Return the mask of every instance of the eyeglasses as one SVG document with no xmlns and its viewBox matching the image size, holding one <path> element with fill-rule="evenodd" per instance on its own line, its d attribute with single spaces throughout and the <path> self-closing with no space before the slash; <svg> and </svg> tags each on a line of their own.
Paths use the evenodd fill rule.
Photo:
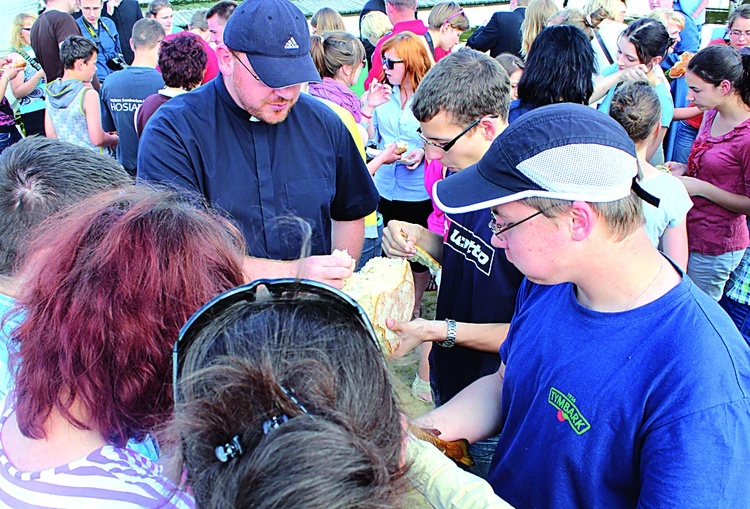
<svg viewBox="0 0 750 509">
<path fill-rule="evenodd" d="M 172 356 L 173 378 L 173 392 L 175 403 L 178 395 L 177 388 L 186 353 L 202 330 L 228 308 L 237 303 L 251 303 L 264 298 L 269 294 L 274 297 L 292 300 L 298 296 L 315 296 L 320 297 L 333 305 L 336 304 L 340 310 L 356 318 L 368 332 L 378 351 L 382 353 L 375 331 L 366 313 L 356 301 L 345 293 L 328 285 L 315 281 L 303 279 L 284 278 L 280 279 L 259 279 L 247 284 L 235 288 L 221 294 L 202 306 L 187 322 L 181 329 L 173 348 Z"/>
<path fill-rule="evenodd" d="M 540 210 L 535 213 L 521 220 L 514 223 L 510 223 L 506 225 L 497 221 L 495 214 L 491 212 L 492 217 L 488 225 L 493 234 L 499 238 L 500 235 L 517 226 L 532 219 L 537 216 L 547 211 L 545 210 Z"/>
<path fill-rule="evenodd" d="M 234 51 L 231 51 L 232 54 L 238 61 L 256 81 L 261 82 L 263 81 L 245 65 L 242 61 L 237 55 Z"/>
<path fill-rule="evenodd" d="M 455 144 L 458 140 L 479 123 L 484 117 L 480 117 L 480 118 L 474 121 L 455 137 L 449 141 L 444 143 L 440 143 L 428 140 L 423 136 L 421 127 L 417 129 L 417 133 L 423 142 L 427 145 L 440 149 L 444 152 L 448 152 Z M 498 118 L 498 115 L 490 115 L 489 118 Z"/>
<path fill-rule="evenodd" d="M 382 64 L 384 68 L 388 70 L 392 70 L 394 69 L 396 64 L 400 63 L 404 63 L 404 60 L 396 60 L 388 58 L 382 58 Z"/>
<path fill-rule="evenodd" d="M 732 30 L 730 30 L 730 35 L 732 36 L 739 37 L 744 35 L 745 37 L 750 39 L 750 31 Z"/>
</svg>

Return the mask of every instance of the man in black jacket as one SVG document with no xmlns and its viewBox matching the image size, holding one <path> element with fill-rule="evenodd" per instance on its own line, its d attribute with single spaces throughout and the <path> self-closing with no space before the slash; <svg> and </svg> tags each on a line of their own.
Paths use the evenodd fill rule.
<svg viewBox="0 0 750 509">
<path fill-rule="evenodd" d="M 129 43 L 132 33 L 133 26 L 138 20 L 144 17 L 137 0 L 105 0 L 102 12 L 102 16 L 111 18 L 115 24 L 121 43 L 121 47 L 122 53 L 128 65 L 132 64 L 134 54 Z"/>
<path fill-rule="evenodd" d="M 525 17 L 526 6 L 529 0 L 510 0 L 512 11 L 501 11 L 494 13 L 492 17 L 486 26 L 478 28 L 467 41 L 467 46 L 482 52 L 490 51 L 490 56 L 494 57 L 502 53 L 508 52 L 521 57 L 521 25 Z"/>
</svg>

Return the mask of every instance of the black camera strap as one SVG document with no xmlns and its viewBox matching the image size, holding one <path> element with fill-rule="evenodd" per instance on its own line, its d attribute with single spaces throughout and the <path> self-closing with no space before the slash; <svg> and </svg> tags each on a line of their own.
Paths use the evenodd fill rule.
<svg viewBox="0 0 750 509">
<path fill-rule="evenodd" d="M 91 37 L 93 41 L 101 51 L 107 59 L 114 58 L 106 50 L 101 42 L 99 35 L 100 31 L 96 31 L 91 23 L 86 20 L 85 17 L 81 17 L 83 23 Z M 111 33 L 104 22 L 100 17 L 99 23 L 100 27 L 103 27 L 105 31 L 112 41 L 114 42 L 115 40 Z"/>
<path fill-rule="evenodd" d="M 24 58 L 28 63 L 32 67 L 37 71 L 43 70 L 42 69 L 41 65 L 35 57 L 30 56 L 27 52 L 20 48 L 15 51 Z"/>
</svg>

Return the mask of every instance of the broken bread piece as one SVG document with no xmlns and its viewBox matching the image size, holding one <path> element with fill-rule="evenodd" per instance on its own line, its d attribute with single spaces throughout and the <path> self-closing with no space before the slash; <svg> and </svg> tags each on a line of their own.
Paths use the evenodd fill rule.
<svg viewBox="0 0 750 509">
<path fill-rule="evenodd" d="M 430 271 L 435 272 L 439 271 L 441 267 L 439 263 L 428 253 L 421 247 L 415 244 L 416 253 L 412 257 L 408 258 L 409 261 L 418 263 L 427 267 Z"/>
<path fill-rule="evenodd" d="M 347 259 L 350 261 L 350 267 L 353 273 L 355 271 L 356 265 L 356 260 L 351 257 L 346 249 L 342 250 L 336 249 L 332 252 L 332 255 L 342 258 Z"/>
<path fill-rule="evenodd" d="M 408 143 L 404 141 L 400 141 L 396 143 L 396 148 L 394 152 L 396 155 L 400 155 L 405 153 L 408 149 Z"/>
<path fill-rule="evenodd" d="M 364 310 L 370 319 L 384 354 L 391 354 L 399 347 L 399 340 L 395 333 L 388 329 L 385 322 L 388 317 L 401 322 L 410 321 L 415 301 L 413 276 L 409 265 L 405 259 L 395 259 L 376 257 L 367 262 L 365 266 L 345 281 L 342 290 L 356 300 Z"/>
</svg>

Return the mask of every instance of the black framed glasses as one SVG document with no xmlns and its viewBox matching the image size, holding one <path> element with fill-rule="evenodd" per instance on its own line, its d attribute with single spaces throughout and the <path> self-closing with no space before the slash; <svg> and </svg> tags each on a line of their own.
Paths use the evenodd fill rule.
<svg viewBox="0 0 750 509">
<path fill-rule="evenodd" d="M 238 61 L 256 81 L 261 82 L 263 81 L 253 72 L 247 66 L 239 57 L 234 51 L 231 51 L 232 54 Z"/>
<path fill-rule="evenodd" d="M 497 221 L 495 214 L 491 212 L 492 217 L 488 225 L 493 234 L 499 238 L 500 235 L 517 226 L 532 219 L 537 216 L 547 211 L 545 210 L 540 210 L 525 218 L 514 223 L 503 224 Z"/>
<path fill-rule="evenodd" d="M 382 357 L 382 350 L 375 331 L 365 311 L 352 297 L 337 289 L 321 282 L 305 279 L 281 278 L 279 279 L 259 279 L 247 284 L 229 290 L 212 299 L 193 314 L 179 332 L 178 338 L 173 347 L 172 358 L 173 375 L 172 379 L 174 400 L 177 401 L 177 388 L 180 375 L 187 351 L 204 328 L 232 305 L 242 302 L 251 303 L 269 296 L 292 299 L 297 296 L 317 296 L 339 305 L 339 309 L 349 313 L 363 325 Z"/>
<path fill-rule="evenodd" d="M 479 124 L 484 117 L 480 117 L 480 118 L 474 121 L 456 136 L 448 142 L 442 143 L 431 141 L 424 137 L 421 127 L 417 129 L 417 133 L 423 142 L 427 145 L 440 149 L 444 152 L 448 152 L 455 144 L 458 140 L 471 130 L 474 127 Z M 498 118 L 498 115 L 492 115 L 488 118 Z"/>
<path fill-rule="evenodd" d="M 404 60 L 396 60 L 388 58 L 382 58 L 382 64 L 384 68 L 388 70 L 392 70 L 394 69 L 396 64 L 400 63 L 404 63 Z"/>
</svg>

